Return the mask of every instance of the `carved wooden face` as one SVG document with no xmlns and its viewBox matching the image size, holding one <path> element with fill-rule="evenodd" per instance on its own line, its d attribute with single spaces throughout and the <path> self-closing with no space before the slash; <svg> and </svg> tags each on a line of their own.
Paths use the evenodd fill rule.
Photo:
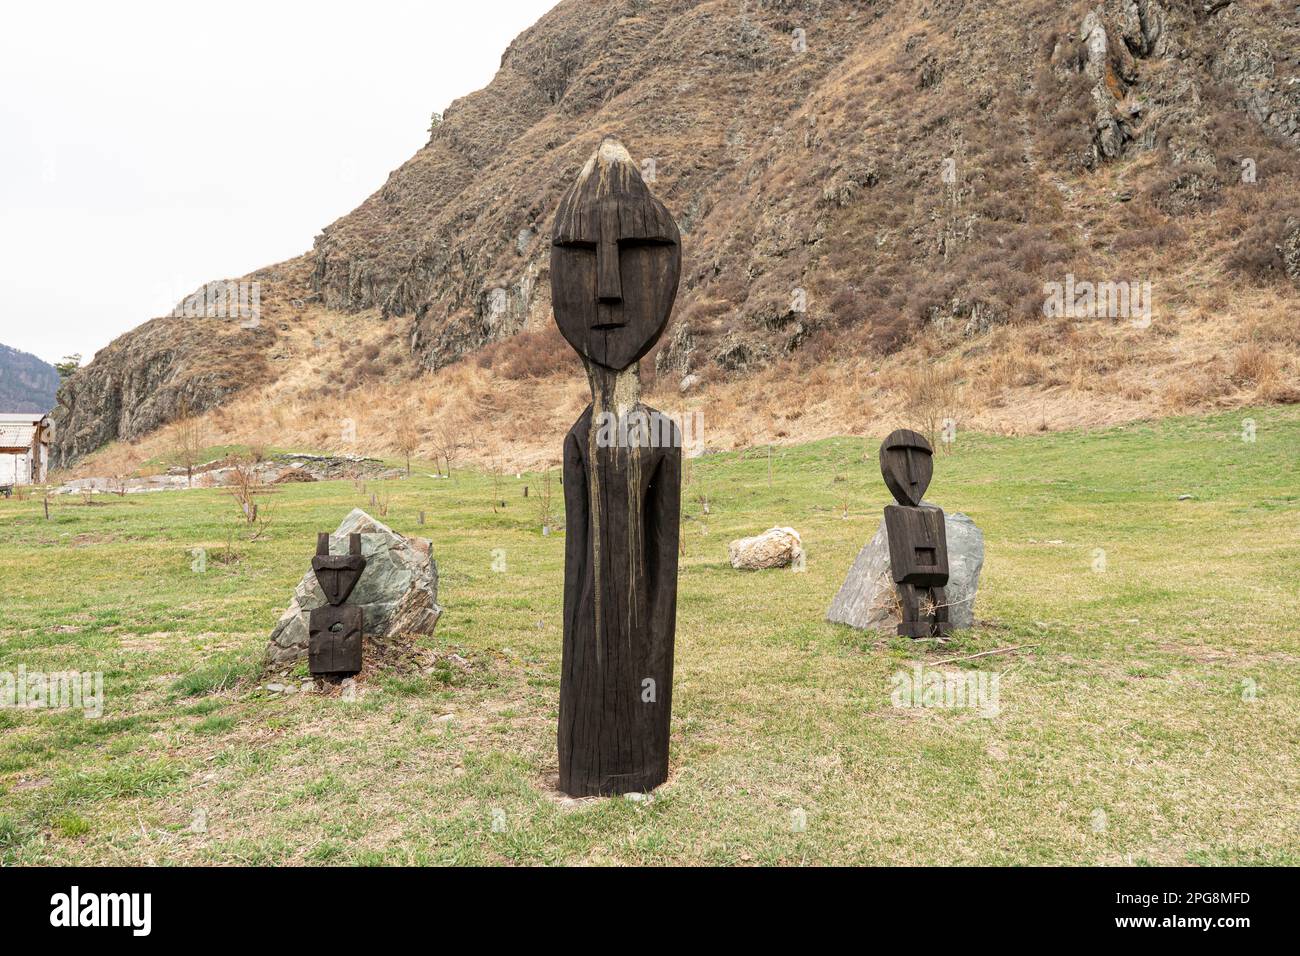
<svg viewBox="0 0 1300 956">
<path fill-rule="evenodd" d="M 667 325 L 678 286 L 681 264 L 680 234 L 669 212 L 649 191 L 631 158 L 618 140 L 607 136 L 560 202 L 553 231 L 550 269 L 553 312 L 562 335 L 582 357 L 619 372 L 640 359 L 655 345 Z"/>
<path fill-rule="evenodd" d="M 920 504 L 933 475 L 933 450 L 927 439 L 917 432 L 907 429 L 899 429 L 888 435 L 882 444 L 879 453 L 881 472 L 887 486 L 900 505 L 916 506 Z"/>
<path fill-rule="evenodd" d="M 318 534 L 318 553 L 312 560 L 312 567 L 319 585 L 331 605 L 340 605 L 346 601 L 359 581 L 367 563 L 361 552 L 360 534 L 350 534 L 349 539 L 349 555 L 329 555 L 329 534 Z"/>
</svg>

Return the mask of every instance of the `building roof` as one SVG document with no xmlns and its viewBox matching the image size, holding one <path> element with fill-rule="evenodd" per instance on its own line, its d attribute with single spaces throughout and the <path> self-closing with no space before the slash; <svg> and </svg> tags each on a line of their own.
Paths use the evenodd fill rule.
<svg viewBox="0 0 1300 956">
<path fill-rule="evenodd" d="M 36 428 L 34 424 L 7 422 L 0 420 L 0 449 L 21 448 L 25 450 L 30 449 L 35 435 Z"/>
</svg>

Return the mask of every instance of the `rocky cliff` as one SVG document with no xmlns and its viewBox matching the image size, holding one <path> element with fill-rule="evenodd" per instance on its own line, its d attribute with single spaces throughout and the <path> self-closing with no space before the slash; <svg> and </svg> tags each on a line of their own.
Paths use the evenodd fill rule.
<svg viewBox="0 0 1300 956">
<path fill-rule="evenodd" d="M 54 412 L 56 426 L 51 465 L 64 468 L 113 440 L 133 440 L 152 432 L 186 412 L 195 413 L 223 404 L 231 395 L 275 378 L 276 338 L 285 325 L 278 317 L 291 305 L 290 292 L 300 288 L 302 267 L 295 282 L 294 263 L 263 269 L 243 280 L 245 309 L 241 315 L 240 283 L 225 280 L 208 284 L 178 304 L 170 315 L 154 318 L 110 343 L 58 390 Z M 270 302 L 261 301 L 264 289 Z"/>
<path fill-rule="evenodd" d="M 314 280 L 327 305 L 344 310 L 378 306 L 385 315 L 405 317 L 415 358 L 436 368 L 493 338 L 509 335 L 548 307 L 545 277 L 550 217 L 566 177 L 606 131 L 616 132 L 653 170 L 656 188 L 681 221 L 692 266 L 685 274 L 676 334 L 658 362 L 682 371 L 738 371 L 800 346 L 819 333 L 831 347 L 846 330 L 890 346 L 927 321 L 956 319 L 980 328 L 1039 312 L 1043 280 L 1071 269 L 1085 273 L 1100 245 L 1074 222 L 1057 180 L 1078 171 L 1149 157 L 1150 165 L 1134 169 L 1123 202 L 1141 197 L 1131 217 L 1133 249 L 1149 249 L 1180 216 L 1214 209 L 1250 185 L 1260 186 L 1262 166 L 1275 181 L 1263 192 L 1271 219 L 1267 235 L 1256 236 L 1255 266 L 1298 275 L 1273 249 L 1295 234 L 1286 217 L 1300 211 L 1280 182 L 1295 175 L 1300 141 L 1300 21 L 1275 17 L 1257 4 L 1111 0 L 1095 4 L 777 0 L 772 3 L 678 2 L 563 3 L 507 49 L 493 84 L 451 107 L 426 146 L 351 215 L 326 228 L 314 248 Z M 1256 181 L 1242 181 L 1248 159 Z"/>
<path fill-rule="evenodd" d="M 548 326 L 547 239 L 557 197 L 604 133 L 615 133 L 626 143 L 681 226 L 686 259 L 674 326 L 650 361 L 660 374 L 706 386 L 792 359 L 820 363 L 850 354 L 886 354 L 912 343 L 921 329 L 970 336 L 1042 320 L 1045 284 L 1071 277 L 1154 282 L 1169 309 L 1200 308 L 1244 287 L 1274 286 L 1291 296 L 1300 280 L 1300 21 L 1295 4 L 1223 0 L 895 0 L 565 0 L 510 45 L 490 86 L 454 103 L 433 126 L 428 143 L 357 209 L 324 229 L 305 258 L 283 266 L 282 298 L 336 315 L 373 314 L 397 344 L 406 370 L 437 370 L 488 344 Z M 273 348 L 238 330 L 214 336 L 170 319 L 148 324 L 110 346 L 65 389 L 68 424 L 58 438 L 63 462 L 110 438 L 137 434 L 166 420 L 182 391 L 200 408 L 279 371 L 264 360 Z M 226 377 L 194 374 L 215 365 L 229 370 Z"/>
</svg>

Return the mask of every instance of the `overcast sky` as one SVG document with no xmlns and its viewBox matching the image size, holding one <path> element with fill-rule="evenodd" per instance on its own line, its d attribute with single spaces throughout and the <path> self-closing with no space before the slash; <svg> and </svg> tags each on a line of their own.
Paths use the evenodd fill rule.
<svg viewBox="0 0 1300 956">
<path fill-rule="evenodd" d="M 426 141 L 431 113 L 490 81 L 509 42 L 555 4 L 556 0 L 478 0 L 468 3 L 356 0 L 352 3 L 225 0 L 218 2 L 61 2 L 7 3 L 0 17 L 0 342 L 52 361 L 78 351 L 88 359 L 114 337 L 157 315 L 207 280 L 237 276 L 307 251 L 319 229 L 353 209 Z"/>
</svg>

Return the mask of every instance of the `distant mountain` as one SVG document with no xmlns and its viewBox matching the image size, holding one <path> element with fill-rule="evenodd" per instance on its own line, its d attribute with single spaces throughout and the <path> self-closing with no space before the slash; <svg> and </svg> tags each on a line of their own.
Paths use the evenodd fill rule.
<svg viewBox="0 0 1300 956">
<path fill-rule="evenodd" d="M 53 409 L 60 380 L 59 375 L 55 368 L 33 355 L 0 344 L 0 412 L 46 412 Z"/>
</svg>

